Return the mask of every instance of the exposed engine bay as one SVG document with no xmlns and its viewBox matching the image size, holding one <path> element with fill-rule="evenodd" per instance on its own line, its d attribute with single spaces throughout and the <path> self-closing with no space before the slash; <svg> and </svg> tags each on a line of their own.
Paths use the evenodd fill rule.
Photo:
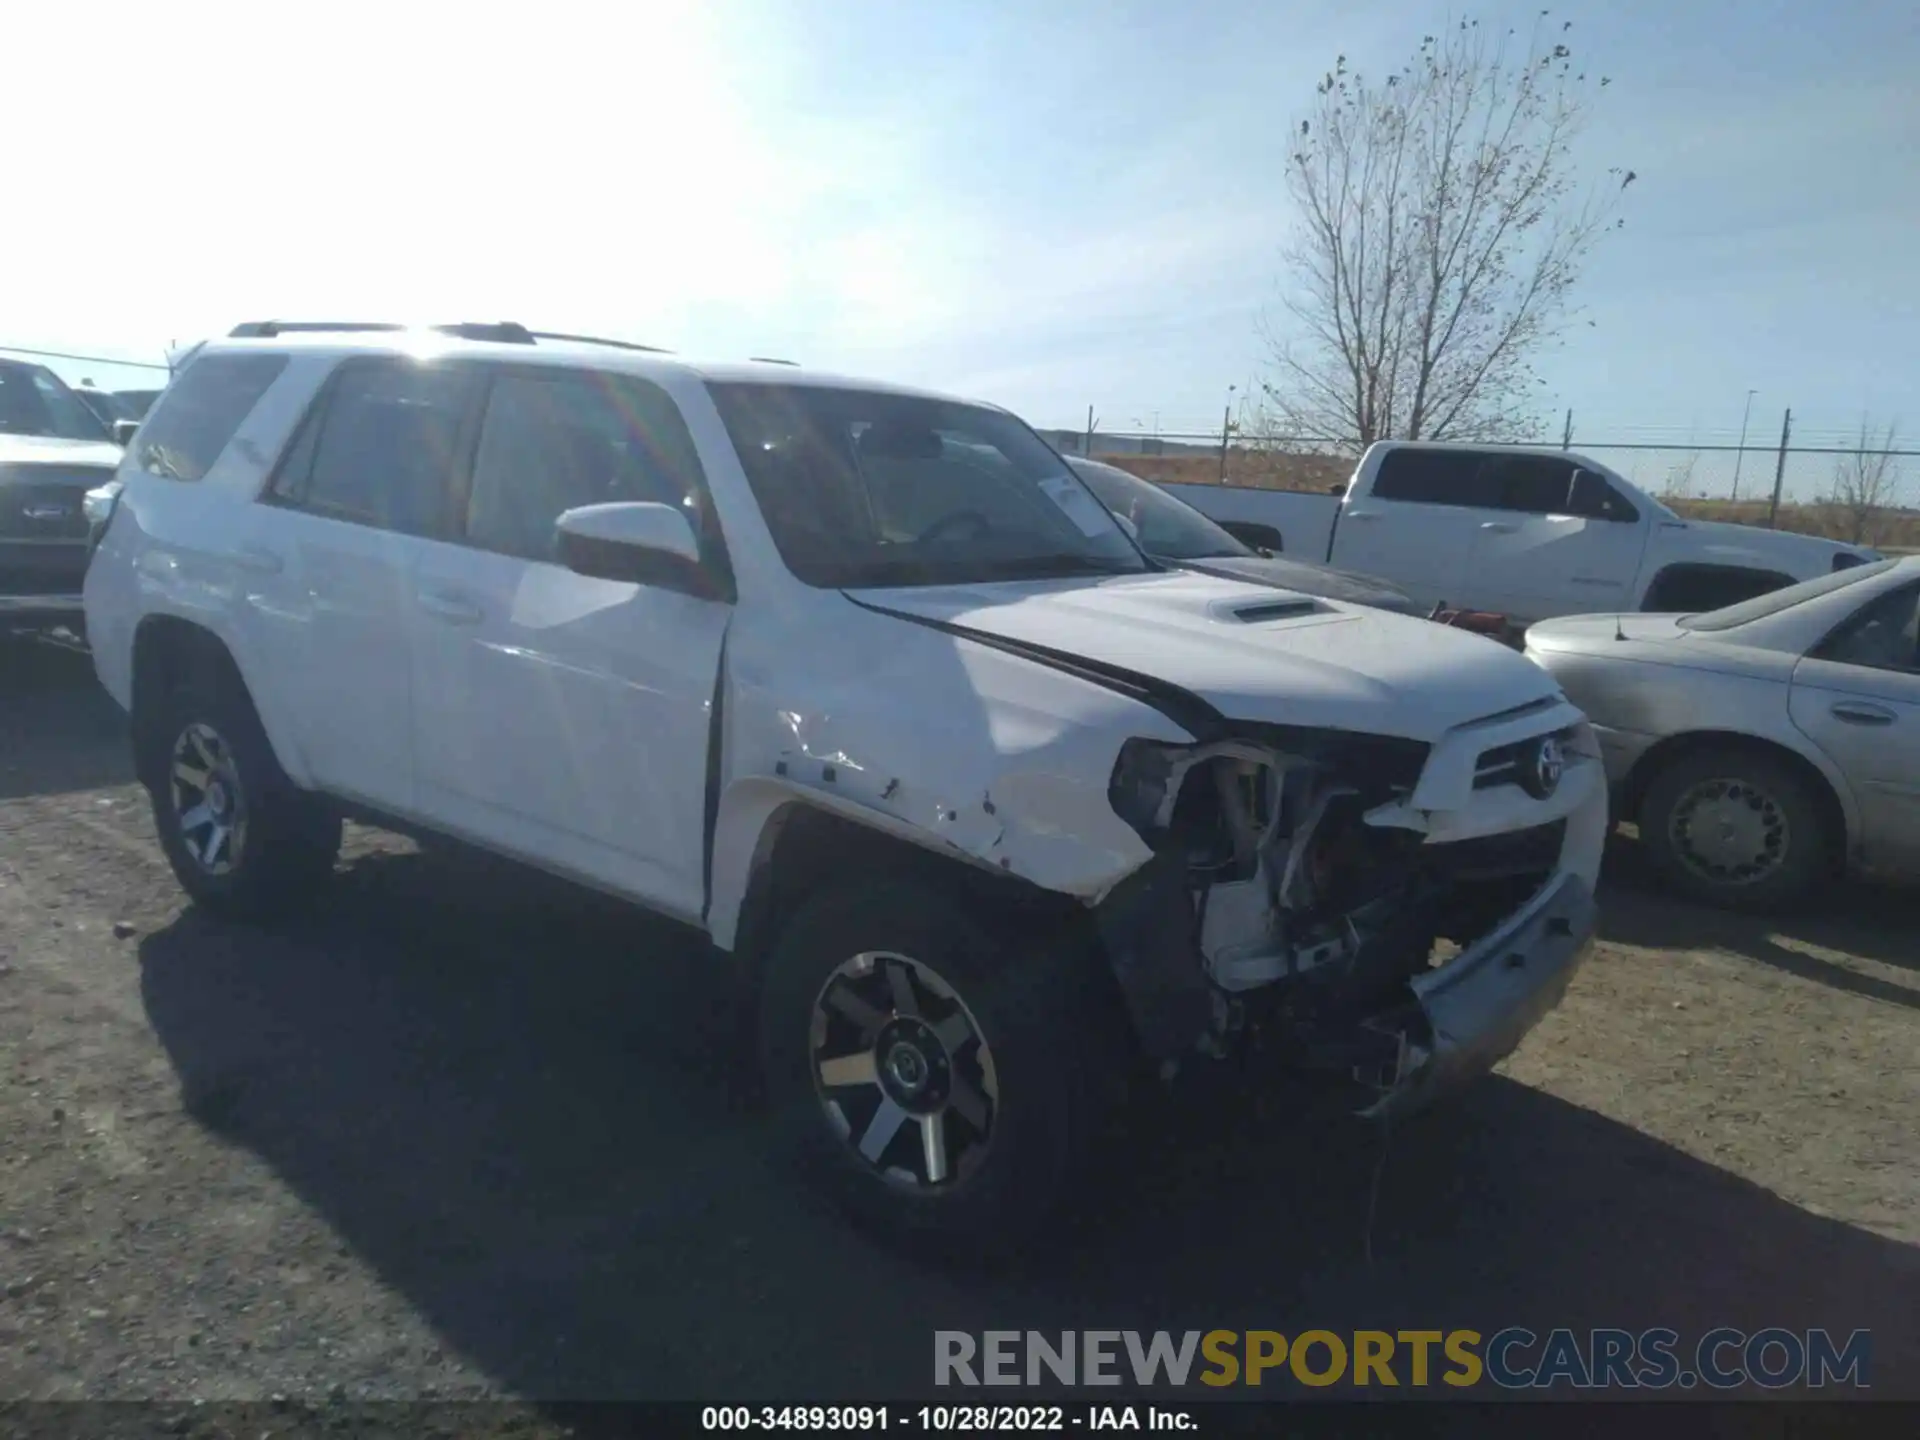
<svg viewBox="0 0 1920 1440">
<path fill-rule="evenodd" d="M 1465 947 L 1518 909 L 1553 874 L 1564 826 L 1552 825 L 1453 844 L 1431 844 L 1413 830 L 1367 823 L 1370 810 L 1406 799 L 1418 778 L 1426 747 L 1359 736 L 1315 735 L 1221 740 L 1187 748 L 1139 746 L 1123 758 L 1114 783 L 1114 805 L 1156 849 L 1162 944 L 1184 928 L 1184 949 L 1207 992 L 1208 1021 L 1194 1046 L 1217 1056 L 1255 1035 L 1278 1036 L 1296 1060 L 1391 1077 L 1428 1038 L 1408 982 L 1443 962 L 1450 947 Z M 1179 918 L 1167 916 L 1178 888 Z"/>
</svg>

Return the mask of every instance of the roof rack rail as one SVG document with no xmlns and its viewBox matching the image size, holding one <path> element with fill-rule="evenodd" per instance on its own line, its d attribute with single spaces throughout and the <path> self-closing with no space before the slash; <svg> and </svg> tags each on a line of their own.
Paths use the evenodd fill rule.
<svg viewBox="0 0 1920 1440">
<path fill-rule="evenodd" d="M 749 363 L 761 363 L 790 366 L 797 366 L 797 362 L 787 359 L 759 356 L 749 357 Z"/>
<path fill-rule="evenodd" d="M 270 338 L 291 333 L 337 333 L 398 332 L 412 327 L 394 322 L 316 321 L 267 320 L 241 323 L 229 332 L 229 338 Z M 509 321 L 493 322 L 464 322 L 426 327 L 435 332 L 467 339 L 526 344 L 533 344 L 533 336 L 523 325 Z"/>
<path fill-rule="evenodd" d="M 553 332 L 528 332 L 532 339 L 598 345 L 646 353 L 668 354 L 673 353 L 661 347 L 601 337 Z"/>
</svg>

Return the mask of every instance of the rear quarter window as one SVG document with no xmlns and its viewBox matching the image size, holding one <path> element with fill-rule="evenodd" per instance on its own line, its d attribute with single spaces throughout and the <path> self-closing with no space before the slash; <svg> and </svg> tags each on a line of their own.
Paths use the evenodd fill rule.
<svg viewBox="0 0 1920 1440">
<path fill-rule="evenodd" d="M 133 441 L 133 459 L 141 470 L 170 479 L 193 482 L 203 479 L 253 408 L 286 367 L 287 359 L 282 355 L 240 353 L 200 355 L 165 390 Z"/>
</svg>

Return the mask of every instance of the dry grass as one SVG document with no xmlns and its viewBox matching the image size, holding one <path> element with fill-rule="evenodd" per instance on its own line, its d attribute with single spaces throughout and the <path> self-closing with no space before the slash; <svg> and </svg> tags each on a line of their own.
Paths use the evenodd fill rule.
<svg viewBox="0 0 1920 1440">
<path fill-rule="evenodd" d="M 1338 456 L 1237 450 L 1229 452 L 1227 483 L 1246 487 L 1325 493 L 1330 486 L 1343 485 L 1352 470 L 1352 460 Z M 1217 455 L 1147 456 L 1132 454 L 1104 454 L 1096 457 L 1154 482 L 1169 483 L 1219 484 L 1222 479 Z M 1782 504 L 1778 529 L 1853 542 L 1851 518 L 1828 503 Z M 1683 517 L 1762 526 L 1766 525 L 1768 502 L 1708 499 L 1678 499 L 1669 502 Z M 1905 510 L 1882 514 L 1866 542 L 1888 552 L 1920 550 L 1920 512 Z"/>
</svg>

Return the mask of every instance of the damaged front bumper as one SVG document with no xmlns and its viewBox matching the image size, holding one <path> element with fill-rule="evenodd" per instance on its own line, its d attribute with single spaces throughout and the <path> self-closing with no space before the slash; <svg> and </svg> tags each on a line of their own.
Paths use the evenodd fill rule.
<svg viewBox="0 0 1920 1440">
<path fill-rule="evenodd" d="M 1435 970 L 1408 982 L 1419 1011 L 1414 1028 L 1425 1031 L 1424 1040 L 1404 1039 L 1396 1072 L 1384 1094 L 1359 1112 L 1369 1118 L 1397 1117 L 1415 1112 L 1493 1068 L 1559 1003 L 1572 977 L 1593 947 L 1598 911 L 1590 886 L 1577 874 L 1563 874 L 1501 927 Z"/>
</svg>

